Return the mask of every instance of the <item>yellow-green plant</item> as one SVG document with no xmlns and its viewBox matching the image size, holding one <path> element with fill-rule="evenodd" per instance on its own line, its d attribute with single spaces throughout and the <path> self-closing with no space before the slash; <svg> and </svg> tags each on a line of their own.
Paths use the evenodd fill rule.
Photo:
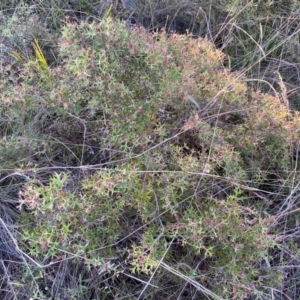
<svg viewBox="0 0 300 300">
<path fill-rule="evenodd" d="M 14 50 L 12 52 L 13 56 L 25 67 L 29 67 L 30 68 L 32 66 L 37 69 L 38 73 L 44 78 L 47 78 L 49 75 L 49 66 L 44 54 L 39 44 L 38 40 L 35 37 L 34 40 L 33 45 L 34 55 L 31 55 L 30 59 L 27 62 L 25 59 L 21 54 Z"/>
</svg>

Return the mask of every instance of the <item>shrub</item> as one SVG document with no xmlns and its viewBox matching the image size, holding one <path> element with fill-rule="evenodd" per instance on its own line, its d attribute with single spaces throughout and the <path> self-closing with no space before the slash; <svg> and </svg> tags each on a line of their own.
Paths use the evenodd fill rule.
<svg viewBox="0 0 300 300">
<path fill-rule="evenodd" d="M 272 224 L 276 221 L 270 209 L 290 193 L 289 176 L 285 170 L 292 170 L 291 149 L 299 134 L 294 128 L 298 121 L 297 115 L 292 116 L 279 98 L 253 91 L 241 82 L 241 73 L 231 73 L 222 66 L 224 55 L 205 39 L 193 39 L 188 35 L 168 35 L 163 32 L 152 35 L 140 27 L 127 30 L 123 24 L 107 18 L 99 23 L 66 23 L 59 41 L 60 62 L 45 71 L 36 65 L 37 58 L 32 58 L 2 83 L 5 91 L 2 97 L 1 114 L 6 116 L 0 126 L 6 137 L 2 142 L 1 164 L 18 169 L 28 179 L 19 195 L 20 209 L 25 208 L 31 212 L 23 212 L 19 222 L 21 226 L 19 237 L 21 250 L 43 264 L 41 271 L 45 281 L 36 275 L 32 289 L 41 296 L 43 287 L 48 287 L 48 297 L 75 296 L 86 300 L 95 297 L 126 297 L 143 283 L 147 283 L 144 297 L 156 299 L 161 295 L 170 294 L 175 284 L 188 293 L 205 294 L 217 299 L 221 297 L 242 299 L 256 293 L 269 293 L 267 286 L 273 287 L 281 282 L 283 276 L 269 267 L 270 253 L 278 243 Z M 134 281 L 129 284 L 132 291 L 115 289 L 114 281 L 118 281 L 118 275 Z M 69 279 L 70 274 L 78 274 L 80 268 L 86 277 L 76 288 Z M 53 288 L 56 281 L 48 275 L 55 270 L 61 284 Z M 56 270 L 53 263 L 72 269 L 66 272 Z M 157 289 L 154 285 L 163 285 L 165 289 Z M 97 284 L 88 279 L 92 276 Z"/>
</svg>

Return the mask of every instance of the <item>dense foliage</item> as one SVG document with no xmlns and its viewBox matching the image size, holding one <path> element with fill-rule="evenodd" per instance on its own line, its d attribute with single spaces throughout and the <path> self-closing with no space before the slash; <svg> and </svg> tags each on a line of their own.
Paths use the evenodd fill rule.
<svg viewBox="0 0 300 300">
<path fill-rule="evenodd" d="M 180 15 L 196 3 L 187 3 L 167 26 L 161 26 L 162 20 L 158 18 L 158 3 L 152 1 L 152 30 L 147 30 L 147 18 L 142 18 L 146 4 L 124 5 L 115 3 L 111 6 L 101 3 L 101 17 L 92 19 L 84 17 L 94 13 L 96 2 L 81 1 L 77 3 L 78 14 L 67 17 L 61 1 L 55 1 L 56 10 L 45 5 L 37 13 L 34 1 L 11 12 L 7 9 L 12 3 L 3 1 L 1 23 L 2 42 L 0 128 L 1 239 L 2 277 L 0 293 L 2 299 L 177 299 L 269 299 L 273 296 L 297 299 L 300 290 L 289 285 L 287 275 L 296 282 L 299 253 L 297 241 L 298 225 L 298 169 L 299 113 L 294 110 L 297 97 L 291 98 L 285 75 L 276 70 L 276 85 L 265 93 L 271 84 L 258 76 L 256 81 L 266 85 L 252 85 L 258 62 L 266 62 L 267 56 L 258 57 L 249 44 L 258 45 L 259 38 L 252 34 L 253 25 L 247 18 L 256 20 L 266 6 L 260 3 L 243 7 L 213 2 L 212 19 L 216 21 L 221 15 L 244 20 L 237 34 L 228 24 L 226 34 L 213 33 L 214 39 L 193 36 L 205 24 L 195 17 L 192 27 L 182 24 L 188 31 L 183 34 L 171 33 L 178 25 Z M 277 57 L 285 47 L 278 36 L 277 49 L 268 53 Z M 267 10 L 271 15 L 284 7 L 271 5 Z M 286 10 L 295 15 L 298 7 L 292 3 Z M 297 29 L 291 27 L 291 41 L 298 44 L 294 37 Z M 127 22 L 117 20 L 121 14 L 124 18 L 130 13 Z M 228 42 L 229 35 L 241 43 Z M 227 55 L 216 49 L 216 45 L 224 48 Z M 39 19 L 47 13 L 45 24 Z M 171 2 L 161 1 L 168 7 Z"/>
</svg>

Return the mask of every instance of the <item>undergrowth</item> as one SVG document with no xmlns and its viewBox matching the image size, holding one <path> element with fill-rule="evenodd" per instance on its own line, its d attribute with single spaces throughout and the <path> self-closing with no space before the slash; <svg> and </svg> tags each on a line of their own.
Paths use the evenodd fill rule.
<svg viewBox="0 0 300 300">
<path fill-rule="evenodd" d="M 206 299 L 296 299 L 299 295 L 298 284 L 298 168 L 299 114 L 297 110 L 297 91 L 291 86 L 296 83 L 297 59 L 296 55 L 298 24 L 294 19 L 299 17 L 297 3 L 292 2 L 287 6 L 266 2 L 250 3 L 216 1 L 205 6 L 209 2 L 140 1 L 106 2 L 92 1 L 66 2 L 56 0 L 39 6 L 34 0 L 10 10 L 12 2 L 2 2 L 1 31 L 3 38 L 1 42 L 0 171 L 1 199 L 1 299 Z M 277 13 L 285 11 L 286 19 Z"/>
</svg>

